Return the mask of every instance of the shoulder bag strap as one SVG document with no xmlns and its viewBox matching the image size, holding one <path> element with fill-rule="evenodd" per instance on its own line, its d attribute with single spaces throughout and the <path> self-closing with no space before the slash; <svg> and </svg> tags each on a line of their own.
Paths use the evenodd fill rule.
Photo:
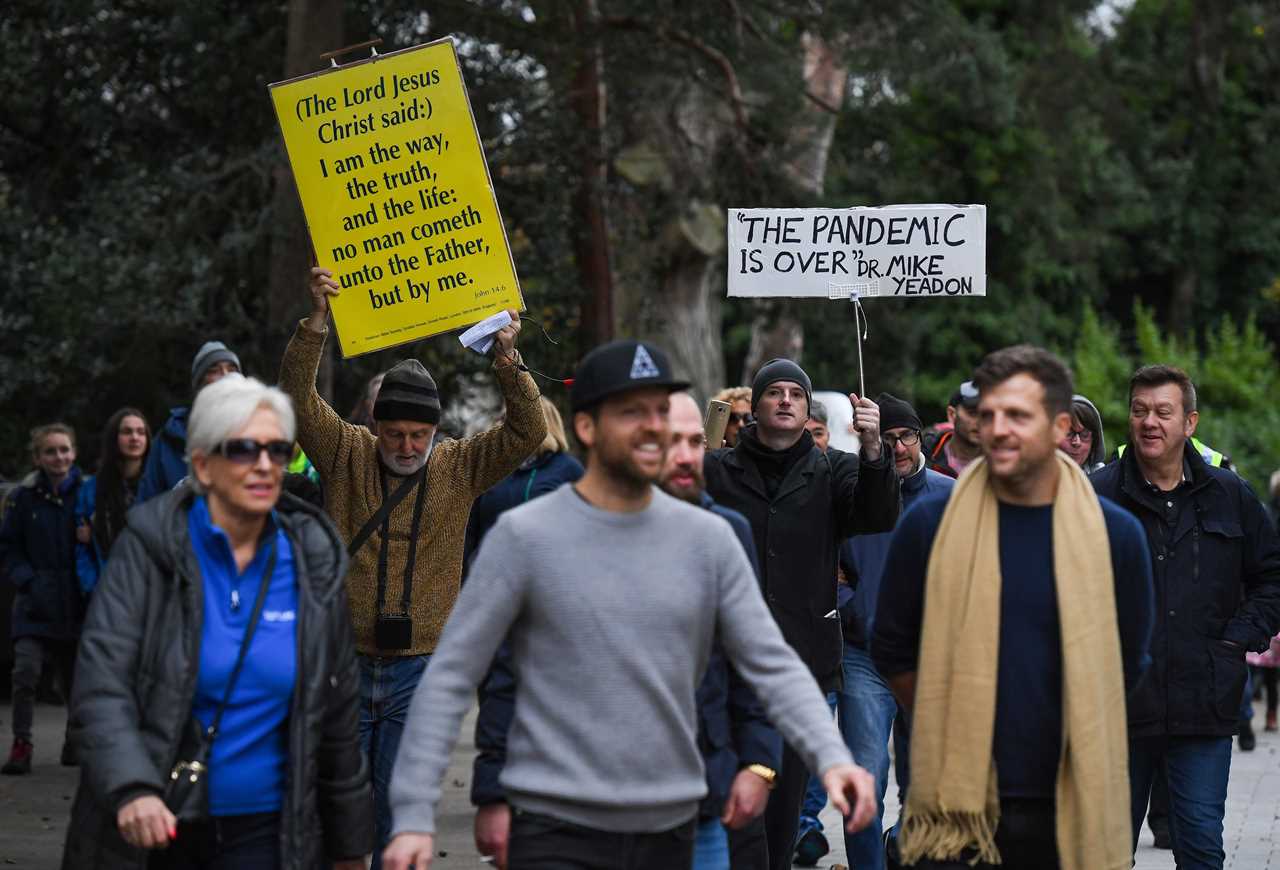
<svg viewBox="0 0 1280 870">
<path fill-rule="evenodd" d="M 407 495 L 420 478 L 425 479 L 426 465 L 418 474 L 405 479 L 397 489 L 388 497 L 384 496 L 382 504 L 369 519 L 352 540 L 348 547 L 348 556 L 353 556 L 364 545 L 375 529 L 385 521 L 391 512 Z"/>
</svg>

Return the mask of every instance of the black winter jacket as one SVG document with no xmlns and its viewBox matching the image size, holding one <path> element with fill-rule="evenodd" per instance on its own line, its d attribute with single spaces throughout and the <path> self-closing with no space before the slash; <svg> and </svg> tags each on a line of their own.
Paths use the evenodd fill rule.
<svg viewBox="0 0 1280 870">
<path fill-rule="evenodd" d="M 1187 502 L 1166 540 L 1162 517 L 1167 505 L 1146 483 L 1132 450 L 1090 476 L 1096 491 L 1137 516 L 1146 531 L 1153 569 L 1156 604 L 1150 668 L 1128 698 L 1129 733 L 1135 737 L 1167 735 L 1227 736 L 1235 733 L 1246 677 L 1245 650 L 1263 651 L 1280 628 L 1280 543 L 1259 499 L 1236 473 L 1207 465 L 1189 444 L 1184 454 L 1191 470 Z"/>
<path fill-rule="evenodd" d="M 84 627 L 71 702 L 71 735 L 79 751 L 81 774 L 63 859 L 64 870 L 143 870 L 148 854 L 124 843 L 115 820 L 120 806 L 141 795 L 162 793 L 164 780 L 177 758 L 182 732 L 190 717 L 200 655 L 203 597 L 199 566 L 188 536 L 187 516 L 194 494 L 185 483 L 133 510 L 92 599 Z M 373 849 L 373 809 L 369 773 L 357 736 L 359 678 L 345 588 L 346 551 L 334 528 L 316 508 L 285 494 L 278 506 L 279 521 L 292 545 L 298 584 L 297 645 L 298 670 L 287 727 L 290 760 L 281 823 L 281 868 L 304 870 L 327 865 L 330 860 L 363 856 Z"/>
<path fill-rule="evenodd" d="M 770 500 L 761 473 L 750 454 L 739 447 L 708 451 L 703 464 L 707 491 L 720 505 L 743 513 L 751 524 L 766 601 L 786 640 L 803 660 L 824 692 L 841 687 L 842 640 L 837 608 L 837 572 L 839 544 L 855 534 L 892 531 L 900 510 L 899 480 L 887 450 L 876 463 L 861 461 L 859 456 L 831 448 L 825 454 L 815 446 L 786 475 Z M 807 432 L 801 437 L 813 441 Z"/>
<path fill-rule="evenodd" d="M 0 574 L 18 589 L 12 611 L 11 638 L 32 637 L 74 643 L 78 636 L 84 612 L 82 596 L 75 574 L 75 508 L 78 490 L 82 484 L 80 470 L 74 467 L 60 494 L 53 492 L 44 471 L 36 472 L 10 494 L 11 503 L 0 531 Z"/>
</svg>

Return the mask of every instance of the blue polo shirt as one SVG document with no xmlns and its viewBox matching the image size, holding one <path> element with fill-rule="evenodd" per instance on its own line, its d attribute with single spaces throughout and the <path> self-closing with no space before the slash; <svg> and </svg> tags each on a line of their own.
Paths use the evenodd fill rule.
<svg viewBox="0 0 1280 870">
<path fill-rule="evenodd" d="M 199 668 L 192 713 L 207 728 L 221 702 L 249 622 L 270 550 L 270 536 L 275 535 L 276 560 L 259 624 L 223 718 L 210 755 L 209 794 L 210 815 L 223 816 L 279 811 L 283 807 L 288 763 L 287 723 L 296 679 L 296 619 L 298 600 L 294 558 L 286 533 L 278 527 L 273 514 L 259 549 L 243 573 L 238 571 L 227 535 L 212 523 L 205 498 L 197 497 L 189 513 L 188 528 L 201 573 L 204 607 Z M 232 606 L 233 591 L 239 594 L 239 607 Z"/>
</svg>

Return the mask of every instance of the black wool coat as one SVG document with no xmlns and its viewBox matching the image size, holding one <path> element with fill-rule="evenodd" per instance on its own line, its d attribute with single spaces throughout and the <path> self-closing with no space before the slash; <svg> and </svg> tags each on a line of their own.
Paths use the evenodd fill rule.
<svg viewBox="0 0 1280 870">
<path fill-rule="evenodd" d="M 741 447 L 717 449 L 706 454 L 703 468 L 707 492 L 721 505 L 743 513 L 751 524 L 765 599 L 786 640 L 796 651 L 825 692 L 841 686 L 842 639 L 837 604 L 838 547 L 847 538 L 857 534 L 892 531 L 900 510 L 899 480 L 887 450 L 874 463 L 832 448 L 824 453 L 815 446 L 789 470 L 771 499 L 754 459 Z"/>
<path fill-rule="evenodd" d="M 1184 455 L 1191 472 L 1185 504 L 1171 527 L 1162 520 L 1171 500 L 1157 495 L 1146 482 L 1131 449 L 1089 477 L 1097 492 L 1134 514 L 1144 524 L 1150 549 L 1156 602 L 1150 669 L 1128 697 L 1130 736 L 1226 736 L 1235 733 L 1247 674 L 1244 650 L 1263 651 L 1280 628 L 1280 543 L 1262 504 L 1244 481 L 1232 471 L 1209 466 L 1188 443 Z"/>
<path fill-rule="evenodd" d="M 134 509 L 92 599 L 82 636 L 71 703 L 71 734 L 79 753 L 82 770 L 63 857 L 64 870 L 142 870 L 148 854 L 125 843 L 117 830 L 117 809 L 142 794 L 161 795 L 191 712 L 200 658 L 203 597 L 200 569 L 188 535 L 187 518 L 194 493 L 185 484 Z M 368 766 L 357 742 L 359 677 L 345 588 L 346 550 L 332 525 L 311 505 L 284 494 L 276 512 L 292 546 L 298 590 L 297 635 L 297 676 L 287 723 L 289 764 L 281 825 L 281 868 L 311 870 L 335 859 L 360 857 L 373 850 L 373 805 Z"/>
</svg>

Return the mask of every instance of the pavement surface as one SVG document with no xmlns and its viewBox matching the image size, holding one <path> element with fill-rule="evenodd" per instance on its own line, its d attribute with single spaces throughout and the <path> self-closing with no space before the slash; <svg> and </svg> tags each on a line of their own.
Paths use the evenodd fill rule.
<svg viewBox="0 0 1280 870">
<path fill-rule="evenodd" d="M 27 870 L 55 870 L 59 868 L 68 825 L 70 807 L 78 781 L 78 770 L 58 765 L 64 716 L 61 706 L 37 706 L 34 772 L 26 777 L 0 776 L 0 867 L 18 867 Z M 1258 732 L 1258 748 L 1252 753 L 1234 751 L 1225 825 L 1228 870 L 1280 870 L 1280 734 Z M 441 870 L 482 867 L 472 841 L 472 809 L 469 800 L 474 710 L 465 722 L 444 785 L 444 797 L 438 814 L 441 829 L 434 868 Z M 832 851 L 817 865 L 823 869 L 846 864 L 838 814 L 828 805 L 822 816 Z M 1144 829 L 1137 854 L 1136 870 L 1175 870 L 1171 852 L 1153 849 L 1150 832 Z M 886 800 L 887 822 L 897 819 L 896 786 L 891 783 Z M 8 731 L 8 708 L 0 708 L 0 732 Z M 1260 727 L 1262 719 L 1260 707 L 1254 723 Z"/>
</svg>

